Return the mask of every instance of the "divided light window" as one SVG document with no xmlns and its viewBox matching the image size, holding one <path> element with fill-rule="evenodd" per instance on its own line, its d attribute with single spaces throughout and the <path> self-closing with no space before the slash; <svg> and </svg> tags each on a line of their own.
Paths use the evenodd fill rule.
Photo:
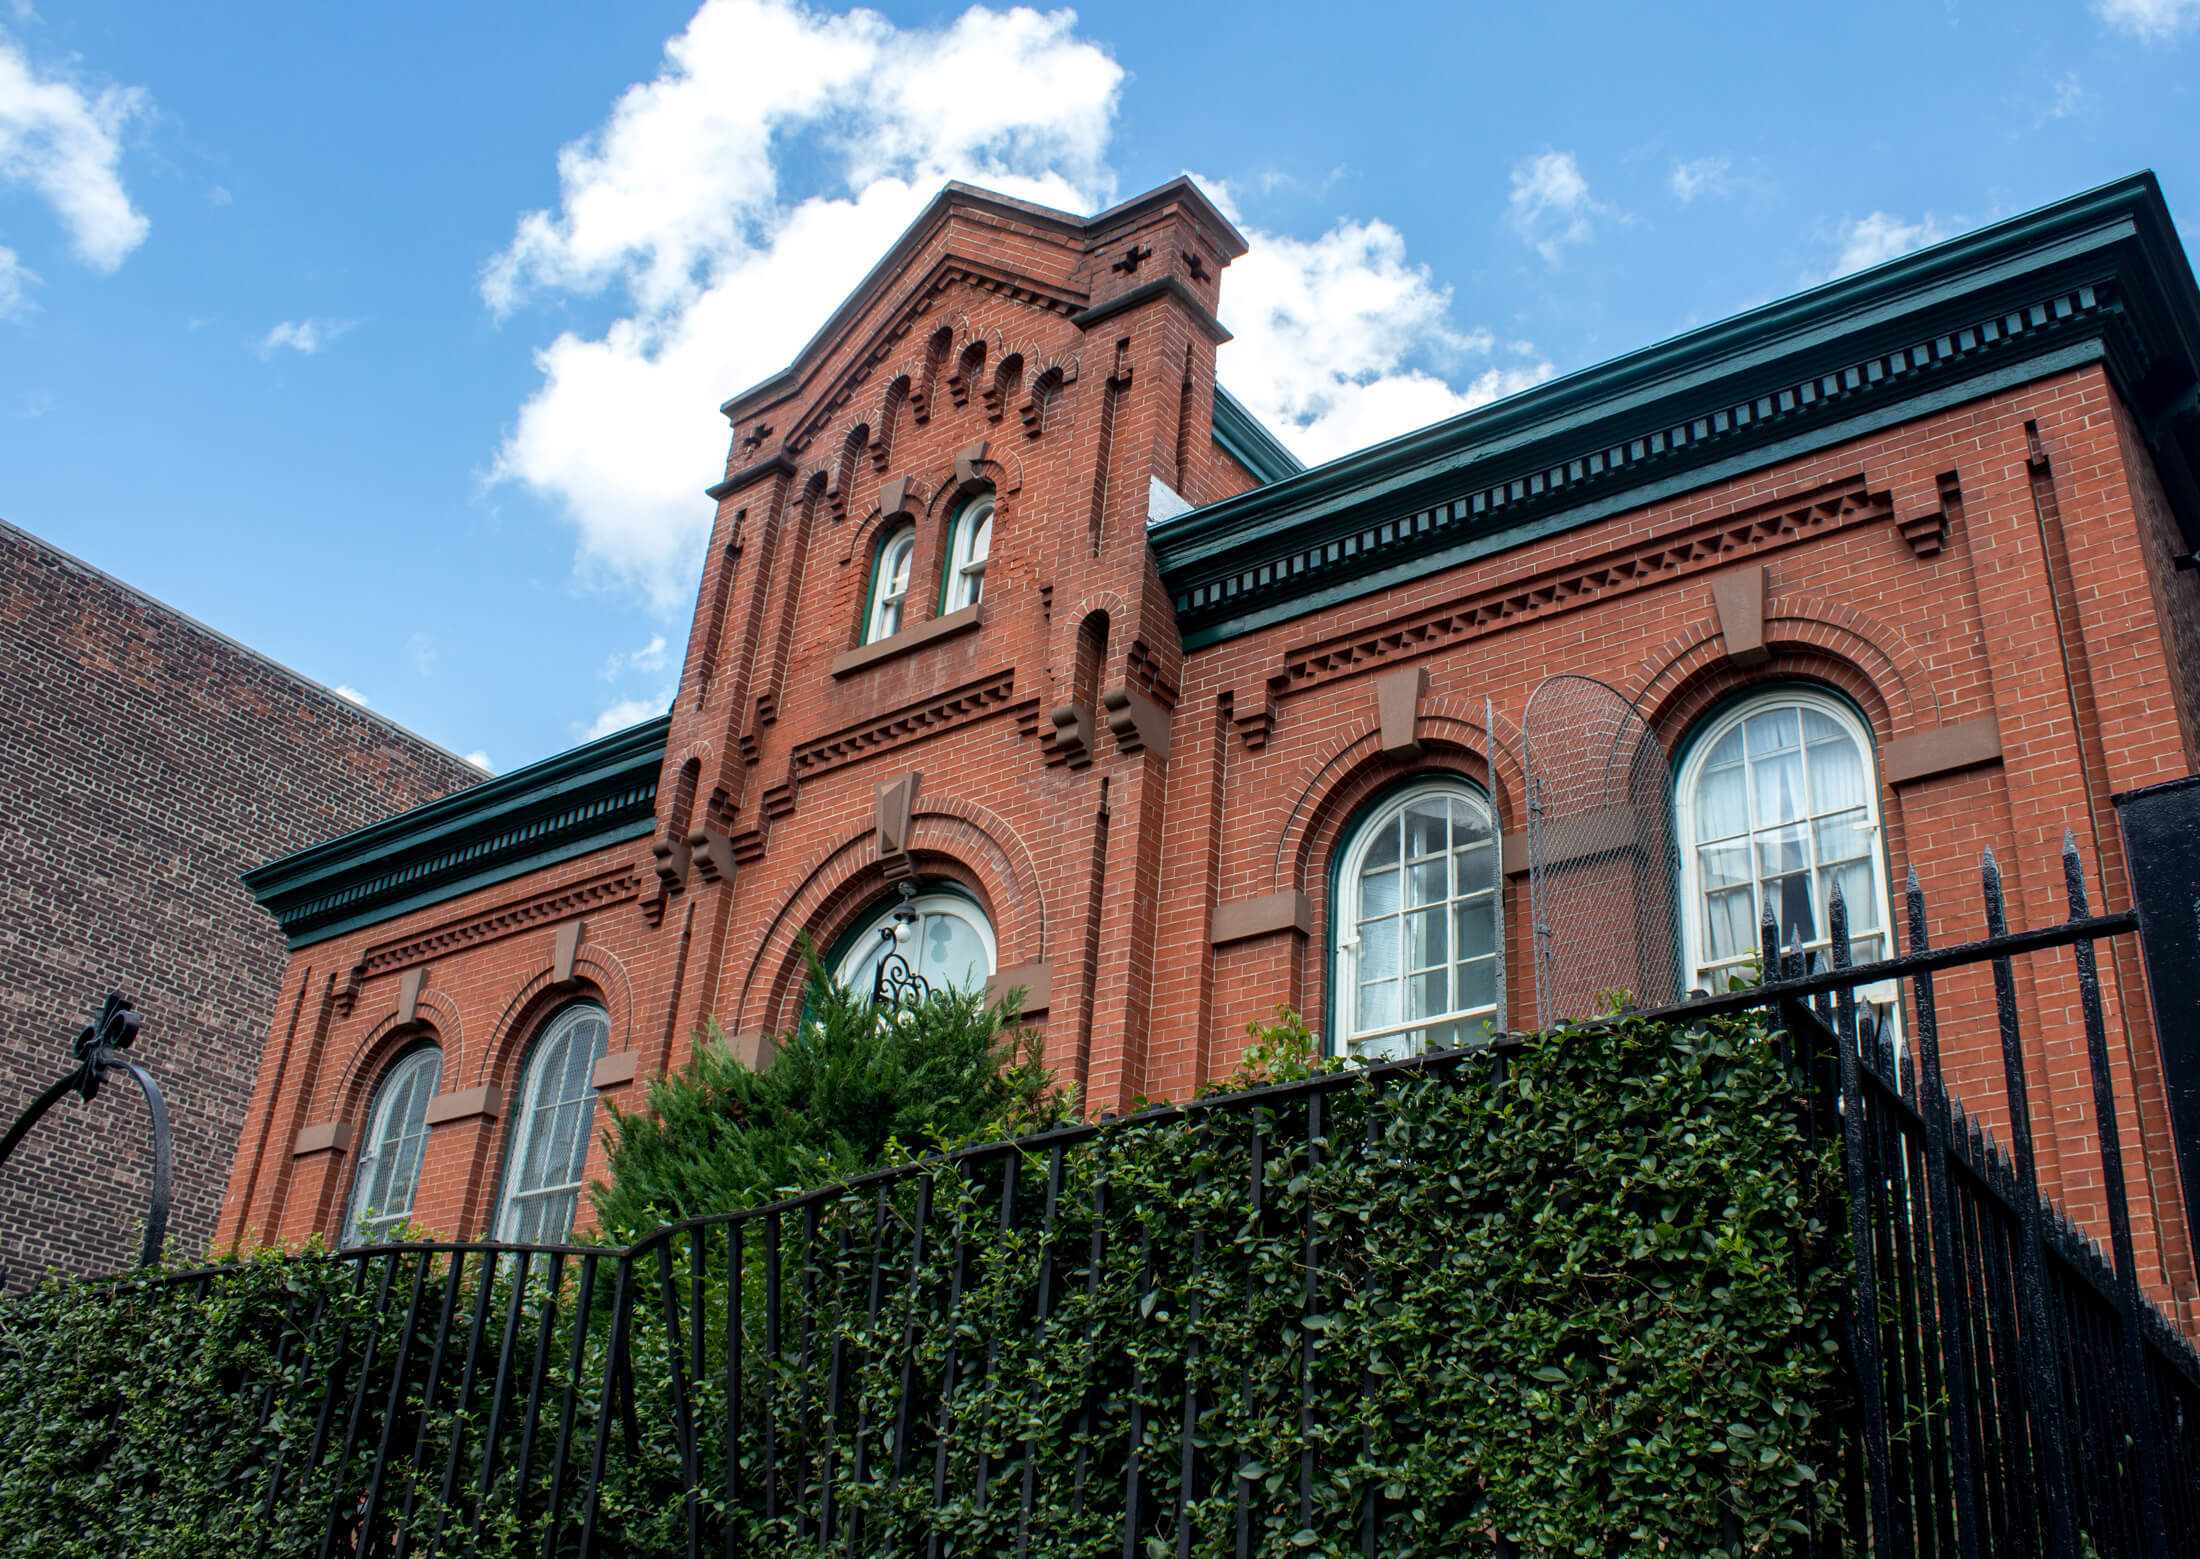
<svg viewBox="0 0 2200 1559">
<path fill-rule="evenodd" d="M 1334 919 L 1336 1030 L 1344 1051 L 1372 1060 L 1464 1045 L 1502 1027 L 1502 973 L 1497 830 L 1487 799 L 1464 781 L 1447 778 L 1424 782 L 1380 803 L 1349 832 L 1338 881 L 1339 901 Z"/>
<path fill-rule="evenodd" d="M 576 1214 L 597 1105 L 592 1075 L 608 1044 L 608 1022 L 604 1009 L 589 1003 L 564 1008 L 541 1033 L 528 1060 L 522 1081 L 496 1238 L 523 1243 L 559 1243 L 569 1235 Z"/>
<path fill-rule="evenodd" d="M 875 562 L 865 624 L 864 643 L 875 643 L 897 634 L 903 625 L 915 544 L 915 527 L 904 525 L 888 535 L 880 545 Z"/>
<path fill-rule="evenodd" d="M 955 520 L 949 551 L 949 569 L 944 607 L 950 612 L 978 604 L 982 598 L 995 510 L 994 498 L 987 495 L 974 499 L 962 509 Z"/>
<path fill-rule="evenodd" d="M 370 1107 L 366 1134 L 357 1166 L 354 1190 L 343 1231 L 343 1243 L 348 1246 L 377 1243 L 399 1231 L 411 1218 L 428 1129 L 424 1114 L 440 1083 L 440 1051 L 434 1045 L 418 1047 L 400 1059 L 376 1088 Z"/>
</svg>

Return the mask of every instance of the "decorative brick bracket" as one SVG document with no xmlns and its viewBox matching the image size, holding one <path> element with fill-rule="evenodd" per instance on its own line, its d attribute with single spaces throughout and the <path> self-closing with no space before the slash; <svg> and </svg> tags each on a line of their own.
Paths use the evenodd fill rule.
<svg viewBox="0 0 2200 1559">
<path fill-rule="evenodd" d="M 914 803 L 921 784 L 921 772 L 912 771 L 894 780 L 880 782 L 875 789 L 876 824 L 878 857 L 886 881 L 895 883 L 913 880 L 916 874 L 908 849 Z"/>
<path fill-rule="evenodd" d="M 1072 702 L 1051 710 L 1048 717 L 1054 728 L 1054 750 L 1056 757 L 1074 770 L 1089 766 L 1094 756 L 1095 736 L 1095 721 L 1092 712 Z"/>
<path fill-rule="evenodd" d="M 1922 560 L 1944 551 L 1948 537 L 1950 511 L 1961 504 L 1959 473 L 1947 470 L 1936 477 L 1936 506 L 1927 512 L 1924 498 L 1903 505 L 1897 519 L 1897 527 L 1915 555 Z"/>
<path fill-rule="evenodd" d="M 1387 755 L 1411 758 L 1421 753 L 1417 730 L 1420 707 L 1430 684 L 1425 668 L 1407 667 L 1379 676 L 1375 683 L 1382 751 Z"/>
<path fill-rule="evenodd" d="M 1127 754 L 1150 751 L 1166 762 L 1171 750 L 1172 713 L 1140 689 L 1126 685 L 1102 693 L 1102 705 L 1106 709 L 1109 727 L 1116 737 L 1120 751 Z"/>
</svg>

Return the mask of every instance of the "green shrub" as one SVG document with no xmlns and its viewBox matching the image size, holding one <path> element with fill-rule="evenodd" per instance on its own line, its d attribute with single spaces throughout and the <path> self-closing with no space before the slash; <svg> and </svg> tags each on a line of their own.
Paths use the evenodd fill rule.
<svg viewBox="0 0 2200 1559">
<path fill-rule="evenodd" d="M 914 1004 L 879 1008 L 830 977 L 812 955 L 802 1021 L 778 1040 L 770 1063 L 755 1071 L 733 1055 L 716 1025 L 687 1068 L 653 1084 L 645 1112 L 614 1112 L 606 1135 L 611 1181 L 590 1192 L 605 1237 L 633 1239 L 665 1223 L 758 1205 L 799 1189 L 832 1183 L 883 1165 L 895 1154 L 935 1150 L 1052 1124 L 1069 1101 L 1052 1098 L 1039 1035 L 1020 1023 L 1021 990 L 991 1005 L 978 993 L 945 990 Z"/>
</svg>

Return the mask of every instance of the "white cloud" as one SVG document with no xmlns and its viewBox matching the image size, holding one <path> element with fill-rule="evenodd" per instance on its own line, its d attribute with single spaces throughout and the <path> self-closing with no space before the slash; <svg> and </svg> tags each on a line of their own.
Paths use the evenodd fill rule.
<svg viewBox="0 0 2200 1559">
<path fill-rule="evenodd" d="M 2200 0 L 2096 0 L 2094 10 L 2110 27 L 2147 43 L 2163 41 L 2173 37 L 2200 21 Z"/>
<path fill-rule="evenodd" d="M 308 319 L 301 321 L 283 321 L 271 329 L 258 345 L 259 355 L 264 359 L 271 358 L 277 351 L 287 349 L 306 356 L 313 355 L 356 326 L 356 320 Z"/>
<path fill-rule="evenodd" d="M 20 48 L 0 35 L 0 184 L 24 187 L 44 198 L 67 230 L 77 257 L 96 269 L 111 272 L 145 239 L 150 223 L 133 205 L 117 171 L 122 151 L 121 136 L 130 120 L 146 110 L 149 100 L 143 89 L 110 87 L 93 94 L 62 78 L 37 74 Z"/>
<path fill-rule="evenodd" d="M 666 662 L 668 645 L 665 635 L 657 634 L 645 645 L 631 652 L 615 653 L 608 657 L 603 673 L 604 680 L 611 681 L 628 672 L 640 671 L 651 672 L 662 670 Z"/>
<path fill-rule="evenodd" d="M 476 749 L 464 755 L 464 761 L 492 776 L 497 772 L 488 754 L 482 749 Z"/>
<path fill-rule="evenodd" d="M 31 312 L 37 307 L 28 297 L 28 288 L 40 282 L 38 275 L 21 264 L 15 251 L 0 245 L 0 319 L 18 317 Z"/>
<path fill-rule="evenodd" d="M 1826 280 L 1874 266 L 1951 236 L 1953 229 L 1942 225 L 1930 212 L 1918 223 L 1906 223 L 1884 211 L 1876 210 L 1863 218 L 1844 224 L 1838 233 L 1839 253 Z"/>
<path fill-rule="evenodd" d="M 1521 160 L 1511 170 L 1512 189 L 1508 204 L 1508 220 L 1518 235 L 1549 262 L 1556 264 L 1565 245 L 1587 242 L 1593 233 L 1591 217 L 1604 209 L 1591 199 L 1589 187 L 1572 152 L 1546 151 Z"/>
<path fill-rule="evenodd" d="M 1723 155 L 1685 161 L 1675 160 L 1669 178 L 1669 188 L 1683 203 L 1690 203 L 1700 195 L 1724 195 L 1732 191 L 1731 159 Z"/>
<path fill-rule="evenodd" d="M 620 700 L 603 709 L 586 731 L 583 740 L 592 741 L 664 714 L 672 702 L 676 688 L 664 688 L 655 698 L 640 698 Z"/>
<path fill-rule="evenodd" d="M 1303 459 L 1322 461 L 1470 409 L 1550 377 L 1550 363 L 1478 366 L 1493 352 L 1494 340 L 1487 330 L 1460 331 L 1450 323 L 1451 292 L 1434 281 L 1426 267 L 1407 261 L 1403 236 L 1386 223 L 1345 221 L 1312 242 L 1251 231 L 1249 254 L 1232 263 L 1221 290 L 1221 317 L 1236 337 L 1218 352 L 1217 376 Z M 1203 185 L 1227 203 L 1228 189 L 1203 180 Z M 1462 390 L 1445 371 L 1468 376 Z"/>
<path fill-rule="evenodd" d="M 337 695 L 361 707 L 371 707 L 367 698 L 364 694 L 347 685 L 338 684 L 333 690 Z"/>
<path fill-rule="evenodd" d="M 225 207 L 233 204 L 233 195 L 226 187 L 218 184 L 209 188 L 206 194 L 207 203 L 217 207 Z"/>
</svg>

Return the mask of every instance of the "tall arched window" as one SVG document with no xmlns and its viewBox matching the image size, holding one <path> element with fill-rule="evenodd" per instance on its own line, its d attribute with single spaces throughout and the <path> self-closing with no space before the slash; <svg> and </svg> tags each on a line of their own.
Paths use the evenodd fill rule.
<svg viewBox="0 0 2200 1559">
<path fill-rule="evenodd" d="M 864 643 L 872 643 L 887 639 L 899 631 L 903 625 L 915 544 L 915 528 L 911 525 L 903 525 L 890 532 L 882 541 L 875 556 L 865 621 Z"/>
<path fill-rule="evenodd" d="M 986 493 L 967 503 L 955 517 L 950 538 L 948 572 L 945 583 L 944 610 L 951 611 L 975 605 L 982 599 L 995 510 L 994 498 Z"/>
<path fill-rule="evenodd" d="M 1720 992 L 1760 956 L 1760 920 L 1769 903 L 1783 944 L 1824 956 L 1830 949 L 1826 911 L 1833 885 L 1839 882 L 1847 909 L 1852 958 L 1864 962 L 1888 956 L 1885 883 L 1874 767 L 1867 730 L 1847 706 L 1830 696 L 1789 687 L 1755 697 L 1727 711 L 1696 741 L 1679 777 L 1678 818 L 1684 854 L 1683 938 L 1692 985 Z"/>
<path fill-rule="evenodd" d="M 585 1002 L 564 1008 L 543 1030 L 529 1054 L 515 1106 L 512 1139 L 496 1231 L 498 1239 L 556 1244 L 570 1232 L 578 1205 L 597 1104 L 592 1075 L 608 1044 L 608 1019 L 602 1007 Z"/>
<path fill-rule="evenodd" d="M 428 1130 L 424 1114 L 440 1083 L 440 1050 L 431 1044 L 410 1050 L 389 1070 L 373 1094 L 342 1239 L 344 1245 L 370 1244 L 383 1240 L 410 1222 Z"/>
<path fill-rule="evenodd" d="M 879 963 L 888 950 L 886 933 L 895 933 L 894 950 L 908 963 L 911 972 L 925 979 L 933 989 L 980 990 L 995 971 L 997 951 L 994 932 L 983 910 L 971 898 L 947 888 L 919 892 L 909 903 L 915 922 L 896 921 L 901 902 L 898 897 L 885 901 L 864 917 L 848 940 L 835 969 L 836 976 L 859 996 L 870 992 Z"/>
<path fill-rule="evenodd" d="M 1347 831 L 1339 869 L 1333 925 L 1336 1029 L 1340 1049 L 1372 1060 L 1465 1044 L 1502 1027 L 1503 994 L 1497 829 L 1486 798 L 1463 780 L 1447 777 L 1419 782 L 1379 803 Z"/>
</svg>

